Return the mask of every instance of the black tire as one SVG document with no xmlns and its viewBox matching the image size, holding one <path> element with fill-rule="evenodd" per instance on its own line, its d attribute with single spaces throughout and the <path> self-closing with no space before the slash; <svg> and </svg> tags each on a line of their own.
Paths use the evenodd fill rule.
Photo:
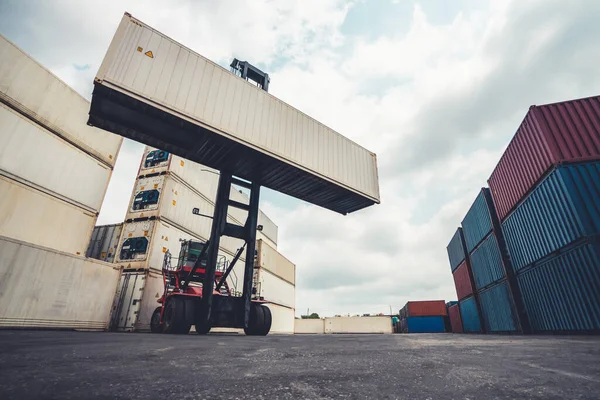
<svg viewBox="0 0 600 400">
<path fill-rule="evenodd" d="M 185 306 L 186 302 L 182 298 L 176 297 L 170 297 L 165 305 L 164 318 L 164 332 L 174 334 L 188 334 L 191 328 L 191 324 L 187 323 L 185 319 Z"/>
<path fill-rule="evenodd" d="M 157 307 L 154 311 L 152 315 L 150 325 L 152 334 L 153 333 L 162 333 L 163 331 L 163 325 L 160 324 L 160 319 L 162 307 Z"/>
<path fill-rule="evenodd" d="M 262 309 L 264 315 L 264 319 L 262 327 L 260 330 L 259 335 L 266 336 L 269 332 L 271 328 L 272 322 L 272 316 L 271 312 L 269 308 L 265 306 L 260 306 Z"/>
<path fill-rule="evenodd" d="M 244 328 L 245 335 L 260 335 L 265 321 L 265 314 L 263 308 L 260 304 L 252 303 L 250 309 L 249 321 L 248 328 Z"/>
<path fill-rule="evenodd" d="M 206 323 L 208 324 L 200 323 L 202 324 L 196 323 L 195 326 L 195 330 L 198 335 L 204 335 L 208 334 L 211 329 L 211 328 L 210 324 Z"/>
</svg>

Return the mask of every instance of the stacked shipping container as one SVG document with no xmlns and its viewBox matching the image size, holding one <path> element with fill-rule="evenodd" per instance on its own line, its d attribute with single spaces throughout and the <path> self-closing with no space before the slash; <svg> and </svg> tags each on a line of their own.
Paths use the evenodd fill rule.
<svg viewBox="0 0 600 400">
<path fill-rule="evenodd" d="M 495 214 L 495 208 L 488 188 L 482 188 L 479 194 L 463 220 L 462 224 L 468 256 L 472 270 L 472 275 L 477 293 L 476 299 L 479 303 L 479 307 L 483 331 L 491 332 L 513 332 L 522 331 L 518 310 L 515 304 L 514 298 L 519 296 L 512 293 L 512 287 L 507 279 L 507 270 L 510 275 L 511 266 L 504 243 L 504 239 Z"/>
<path fill-rule="evenodd" d="M 481 332 L 479 320 L 479 306 L 478 295 L 475 289 L 471 264 L 468 255 L 466 242 L 463 229 L 459 227 L 453 236 L 447 248 L 450 263 L 459 302 L 457 305 L 449 306 L 448 311 L 450 322 L 453 332 Z M 463 304 L 472 305 L 473 311 L 466 314 L 467 320 L 463 321 L 460 313 L 461 309 L 468 306 L 463 306 Z M 460 320 L 460 329 L 456 327 Z"/>
<path fill-rule="evenodd" d="M 409 301 L 399 312 L 400 319 L 398 332 L 405 333 L 438 333 L 446 331 L 445 324 L 445 318 L 448 316 L 445 302 L 442 300 L 437 301 Z"/>
<path fill-rule="evenodd" d="M 0 139 L 3 145 L 0 151 L 0 185 L 2 189 L 0 235 L 78 255 L 85 253 L 116 159 L 122 140 L 120 136 L 87 126 L 88 102 L 51 73 L 6 39 L 0 35 Z M 40 222 L 32 225 L 31 220 Z"/>
<path fill-rule="evenodd" d="M 0 271 L 7 289 L 0 293 L 0 304 L 6 305 L 0 311 L 0 325 L 4 326 L 102 329 L 106 328 L 119 273 L 117 266 L 82 257 L 86 251 L 122 141 L 121 137 L 86 125 L 90 103 L 17 47 L 0 35 L 0 180 Z"/>
<path fill-rule="evenodd" d="M 516 279 L 533 332 L 591 332 L 600 330 L 599 308 L 600 288 L 597 238 L 600 233 L 600 158 L 600 96 L 540 106 L 532 106 L 489 180 L 515 273 Z"/>
<path fill-rule="evenodd" d="M 600 96 L 540 106 L 532 106 L 488 181 L 490 188 L 489 193 L 484 189 L 462 222 L 475 284 L 481 304 L 483 322 L 488 331 L 577 332 L 600 332 L 600 263 L 599 259 L 600 207 Z M 460 304 L 463 325 L 467 332 L 466 313 L 474 314 L 476 307 L 472 304 Z M 456 261 L 449 245 L 450 262 L 454 272 Z M 457 285 L 457 291 L 464 294 L 464 288 Z"/>
</svg>

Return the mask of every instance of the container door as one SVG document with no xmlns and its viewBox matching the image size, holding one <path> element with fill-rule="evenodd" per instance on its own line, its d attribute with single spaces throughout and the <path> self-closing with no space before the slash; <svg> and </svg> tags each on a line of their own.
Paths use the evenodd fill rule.
<svg viewBox="0 0 600 400">
<path fill-rule="evenodd" d="M 113 316 L 111 323 L 111 330 L 128 332 L 133 331 L 139 315 L 143 291 L 146 281 L 146 273 L 123 273 L 121 277 L 116 297 Z"/>
</svg>

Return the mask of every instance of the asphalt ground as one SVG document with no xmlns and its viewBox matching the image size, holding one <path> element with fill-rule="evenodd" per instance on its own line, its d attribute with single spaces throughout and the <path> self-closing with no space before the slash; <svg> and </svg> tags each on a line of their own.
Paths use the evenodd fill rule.
<svg viewBox="0 0 600 400">
<path fill-rule="evenodd" d="M 207 336 L 55 331 L 0 331 L 0 399 L 292 399 L 339 399 L 600 399 L 600 337 L 540 337 L 440 334 L 402 335 L 272 335 L 265 337 L 249 337 L 241 335 L 213 334 Z"/>
</svg>

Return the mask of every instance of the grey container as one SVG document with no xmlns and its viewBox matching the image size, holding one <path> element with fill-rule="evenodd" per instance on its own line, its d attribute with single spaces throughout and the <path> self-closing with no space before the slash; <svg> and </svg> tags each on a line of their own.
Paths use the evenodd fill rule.
<svg viewBox="0 0 600 400">
<path fill-rule="evenodd" d="M 92 258 L 111 263 L 114 263 L 117 248 L 123 227 L 123 223 L 118 224 L 106 225 L 100 226 L 96 226 L 93 231 L 90 243 L 86 253 L 86 257 Z"/>
</svg>

